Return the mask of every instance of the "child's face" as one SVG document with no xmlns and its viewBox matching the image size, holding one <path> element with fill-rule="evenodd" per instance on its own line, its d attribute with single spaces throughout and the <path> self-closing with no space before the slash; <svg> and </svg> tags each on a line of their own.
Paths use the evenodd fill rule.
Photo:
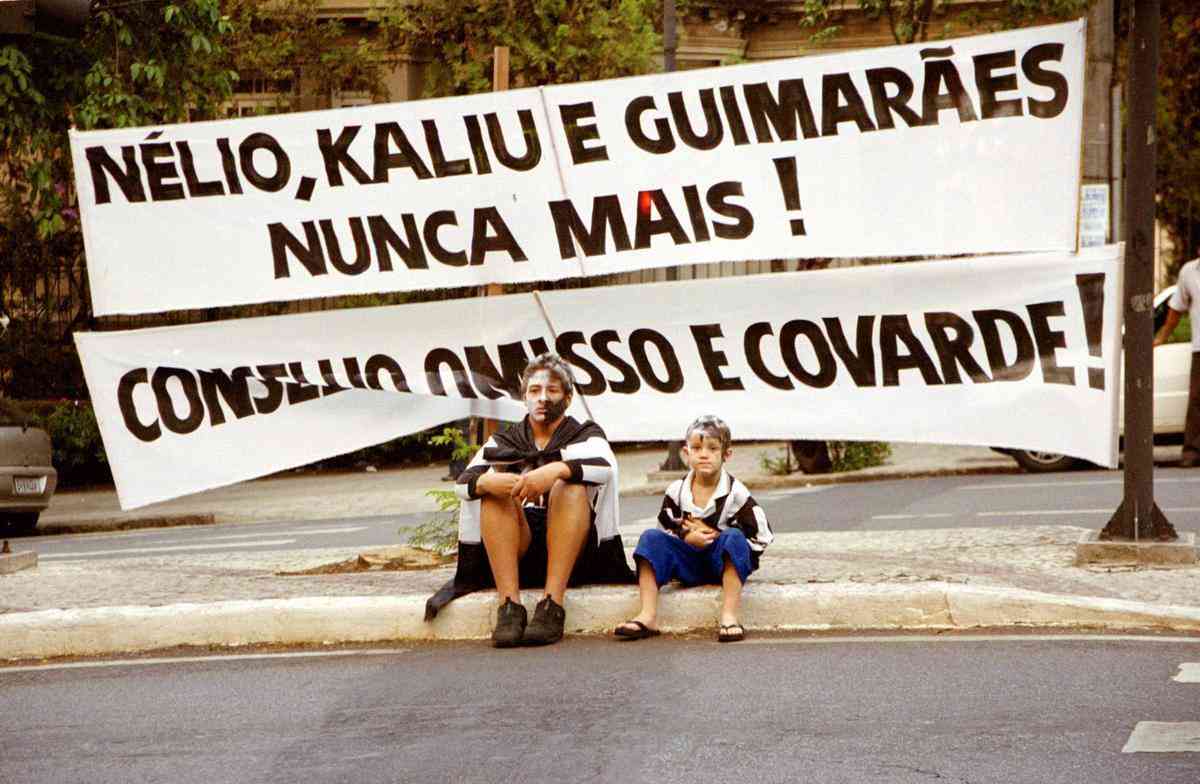
<svg viewBox="0 0 1200 784">
<path fill-rule="evenodd" d="M 689 435 L 687 443 L 687 454 L 690 467 L 698 473 L 707 476 L 714 475 L 720 471 L 725 461 L 732 454 L 732 449 L 722 450 L 720 439 L 710 436 L 706 436 L 698 432 L 694 432 Z"/>
</svg>

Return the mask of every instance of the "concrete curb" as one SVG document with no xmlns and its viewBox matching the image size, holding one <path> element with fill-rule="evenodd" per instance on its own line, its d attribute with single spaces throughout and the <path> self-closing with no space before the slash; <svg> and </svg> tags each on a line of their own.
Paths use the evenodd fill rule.
<svg viewBox="0 0 1200 784">
<path fill-rule="evenodd" d="M 425 596 L 321 597 L 147 606 L 107 607 L 14 613 L 0 616 L 0 660 L 28 659 L 150 651 L 180 646 L 236 646 L 256 644 L 352 643 L 397 640 L 460 640 L 488 638 L 495 606 L 494 592 L 469 595 L 449 605 L 432 624 L 422 621 Z M 1164 606 L 1121 600 L 1056 595 L 1022 590 L 931 582 L 901 585 L 829 584 L 799 586 L 752 585 L 744 596 L 742 618 L 751 631 L 949 630 L 1006 627 L 1084 627 L 1110 629 L 1163 629 L 1200 633 L 1200 607 Z M 567 599 L 567 634 L 604 634 L 637 611 L 637 593 L 628 587 L 597 587 L 572 590 Z M 663 631 L 671 632 L 712 630 L 720 601 L 718 588 L 664 590 L 659 608 Z M 530 591 L 521 597 L 530 609 L 540 596 Z"/>
<path fill-rule="evenodd" d="M 163 528 L 186 526 L 213 525 L 218 521 L 213 513 L 182 513 L 180 514 L 145 515 L 132 515 L 90 516 L 75 522 L 68 520 L 62 522 L 48 521 L 42 522 L 36 530 L 38 535 L 62 535 L 121 531 L 148 528 Z"/>
</svg>

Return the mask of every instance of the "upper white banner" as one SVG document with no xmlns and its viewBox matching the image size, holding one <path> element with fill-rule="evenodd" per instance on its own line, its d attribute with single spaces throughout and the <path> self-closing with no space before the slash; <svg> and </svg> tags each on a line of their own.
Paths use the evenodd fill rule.
<svg viewBox="0 0 1200 784">
<path fill-rule="evenodd" d="M 1111 245 L 1078 254 L 1030 254 L 542 293 L 553 334 L 531 294 L 218 322 L 204 325 L 75 335 L 122 506 L 128 508 L 312 462 L 471 414 L 514 420 L 523 415 L 518 377 L 529 358 L 552 348 L 574 367 L 579 388 L 570 413 L 588 419 L 581 397 L 613 441 L 677 439 L 696 415 L 713 412 L 728 420 L 737 439 L 798 438 L 971 443 L 1065 453 L 1114 466 L 1121 325 L 1120 250 Z"/>
<path fill-rule="evenodd" d="M 72 133 L 71 141 L 95 314 L 101 316 L 339 295 L 558 279 L 680 264 L 753 259 L 963 254 L 1074 249 L 1081 147 L 1085 29 L 1081 21 L 975 37 L 738 66 L 433 100 L 149 128 Z"/>
</svg>

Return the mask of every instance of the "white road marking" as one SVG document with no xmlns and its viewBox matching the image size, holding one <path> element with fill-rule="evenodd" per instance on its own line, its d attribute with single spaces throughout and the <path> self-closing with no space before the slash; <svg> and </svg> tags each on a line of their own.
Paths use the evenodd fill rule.
<svg viewBox="0 0 1200 784">
<path fill-rule="evenodd" d="M 1200 683 L 1200 663 L 1182 663 L 1178 674 L 1171 679 L 1174 681 L 1184 683 Z"/>
<path fill-rule="evenodd" d="M 1040 515 L 1063 515 L 1086 514 L 1105 514 L 1112 515 L 1115 511 L 1115 507 L 1110 508 L 1098 509 L 1043 510 L 997 511 L 975 513 L 977 517 L 1033 516 Z"/>
<path fill-rule="evenodd" d="M 238 540 L 260 538 L 268 536 L 308 536 L 329 535 L 341 533 L 349 533 L 367 530 L 367 526 L 350 527 L 319 529 L 297 529 L 281 531 L 240 534 L 233 534 L 220 536 L 204 537 L 204 541 Z M 156 540 L 156 544 L 172 544 L 196 541 L 196 537 L 181 539 L 168 539 Z"/>
<path fill-rule="evenodd" d="M 774 490 L 764 493 L 761 497 L 768 498 L 785 497 L 798 494 L 804 494 L 821 492 L 829 489 L 829 486 L 806 486 L 781 490 Z"/>
<path fill-rule="evenodd" d="M 901 514 L 875 515 L 870 519 L 877 520 L 891 520 L 914 519 L 924 519 L 947 518 L 955 516 L 951 513 L 928 513 L 926 514 Z"/>
<path fill-rule="evenodd" d="M 1123 749 L 1122 753 L 1153 752 L 1200 752 L 1200 722 L 1167 722 L 1139 721 L 1135 727 Z"/>
<path fill-rule="evenodd" d="M 1093 480 L 1042 482 L 1031 482 L 1019 483 L 1015 482 L 999 483 L 992 483 L 962 486 L 954 489 L 961 490 L 1010 490 L 1014 489 L 1075 487 L 1109 485 L 1123 485 L 1124 479 L 1110 479 L 1108 480 Z M 1195 483 L 1200 482 L 1200 478 L 1154 478 L 1154 484 L 1183 483 Z"/>
<path fill-rule="evenodd" d="M 813 644 L 882 643 L 1027 642 L 1061 641 L 1146 642 L 1181 643 L 1200 644 L 1200 637 L 1135 635 L 1063 634 L 1031 634 L 1027 635 L 995 634 L 943 635 L 924 635 L 834 636 L 783 638 L 749 638 L 738 645 Z"/>
<path fill-rule="evenodd" d="M 393 655 L 408 652 L 408 649 L 363 649 L 361 650 L 315 651 L 250 654 L 236 654 L 184 657 L 170 657 L 101 661 L 73 662 L 55 664 L 7 667 L 0 665 L 0 675 L 12 672 L 20 672 L 119 667 L 216 661 L 221 662 L 233 662 L 249 660 L 332 657 Z"/>
<path fill-rule="evenodd" d="M 62 553 L 40 554 L 38 560 L 78 560 L 100 555 L 125 554 L 131 555 L 154 553 L 256 547 L 284 545 L 294 543 L 296 539 L 285 539 L 265 540 L 242 543 L 184 545 L 87 551 L 79 553 Z"/>
</svg>

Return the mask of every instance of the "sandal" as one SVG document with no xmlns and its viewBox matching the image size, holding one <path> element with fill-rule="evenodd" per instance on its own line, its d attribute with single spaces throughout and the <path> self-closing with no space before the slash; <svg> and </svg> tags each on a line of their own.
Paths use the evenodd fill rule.
<svg viewBox="0 0 1200 784">
<path fill-rule="evenodd" d="M 638 640 L 657 636 L 661 634 L 660 630 L 650 628 L 640 621 L 634 620 L 630 620 L 625 622 L 614 629 L 613 635 L 620 640 L 627 641 Z M 628 628 L 632 626 L 637 628 Z"/>
<path fill-rule="evenodd" d="M 731 642 L 742 641 L 745 637 L 745 631 L 743 626 L 739 623 L 725 625 L 720 625 L 719 629 L 718 638 L 718 642 Z"/>
</svg>

